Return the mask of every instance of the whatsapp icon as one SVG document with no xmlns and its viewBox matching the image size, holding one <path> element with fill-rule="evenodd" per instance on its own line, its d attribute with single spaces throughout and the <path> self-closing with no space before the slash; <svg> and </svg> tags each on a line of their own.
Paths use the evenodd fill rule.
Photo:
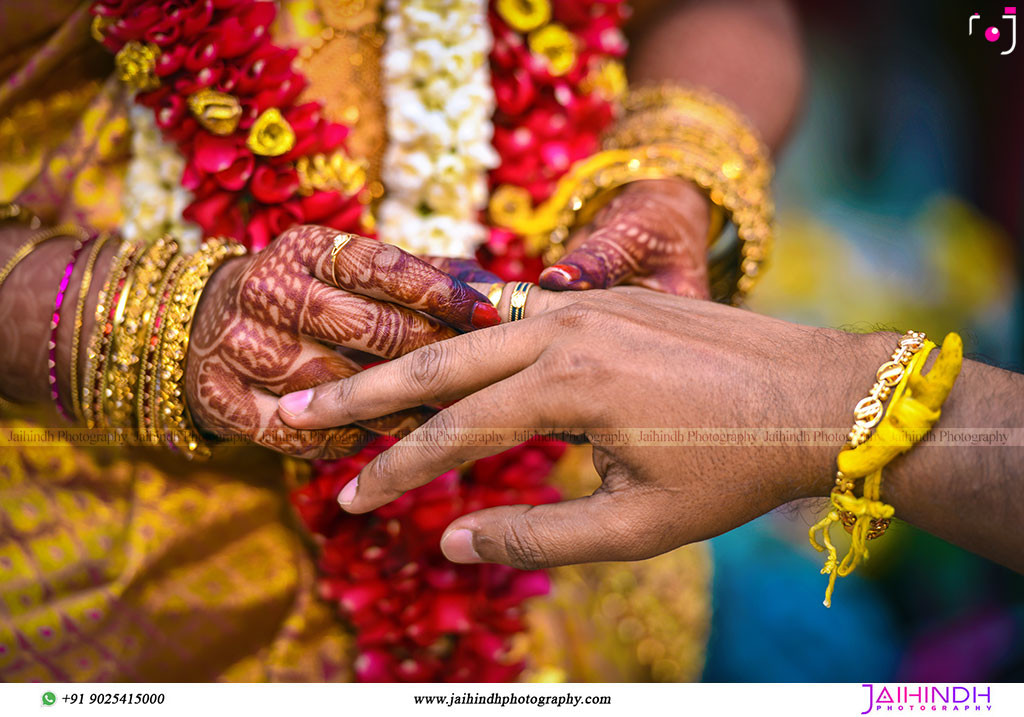
<svg viewBox="0 0 1024 717">
<path fill-rule="evenodd" d="M 42 694 L 42 701 L 43 705 L 49 706 L 55 704 L 56 700 L 56 696 L 51 692 L 48 691 Z"/>
</svg>

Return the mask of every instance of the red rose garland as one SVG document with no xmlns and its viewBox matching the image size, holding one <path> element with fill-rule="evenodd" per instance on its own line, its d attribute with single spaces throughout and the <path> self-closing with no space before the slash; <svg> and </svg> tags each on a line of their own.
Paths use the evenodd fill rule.
<svg viewBox="0 0 1024 717">
<path fill-rule="evenodd" d="M 152 109 L 164 137 L 175 142 L 187 161 L 182 184 L 195 195 L 183 216 L 201 226 L 206 236 L 232 236 L 257 251 L 287 228 L 307 221 L 359 233 L 363 206 L 353 194 L 323 191 L 301 194 L 295 159 L 342 149 L 348 127 L 324 120 L 319 102 L 296 103 L 308 81 L 291 67 L 295 52 L 272 44 L 268 28 L 277 11 L 272 3 L 253 0 L 102 0 L 94 5 L 95 29 L 105 45 L 117 54 L 120 77 L 140 90 L 135 101 Z M 356 634 L 356 678 L 366 681 L 506 681 L 515 679 L 524 666 L 508 656 L 512 636 L 523 629 L 523 601 L 549 590 L 544 572 L 526 573 L 497 565 L 461 566 L 448 563 L 438 548 L 443 529 L 459 515 L 497 505 L 545 503 L 559 497 L 544 481 L 565 447 L 534 441 L 442 477 L 371 514 L 353 517 L 339 510 L 336 494 L 372 457 L 392 443 L 381 438 L 354 458 L 317 464 L 313 480 L 292 495 L 295 507 L 322 547 L 319 562 L 321 596 L 335 603 Z M 495 37 L 490 66 L 498 103 L 494 142 L 503 162 L 491 174 L 491 186 L 510 184 L 526 188 L 539 203 L 571 164 L 598 149 L 598 135 L 613 117 L 610 98 L 584 87 L 605 59 L 624 55 L 625 45 L 617 28 L 625 15 L 621 2 L 556 1 L 552 17 L 573 33 L 572 67 L 553 66 L 565 57 L 542 60 L 492 7 L 490 17 Z M 541 269 L 540 258 L 528 258 L 520 238 L 492 228 L 490 241 L 479 253 L 484 266 L 506 278 L 535 278 Z M 189 105 L 202 89 L 230 95 L 238 105 L 237 125 L 227 131 Z M 272 154 L 252 150 L 254 128 L 275 110 L 295 138 L 285 151 Z"/>
<path fill-rule="evenodd" d="M 391 439 L 380 439 L 371 449 L 349 459 L 317 465 L 319 477 L 295 493 L 293 500 L 307 527 L 317 535 L 322 548 L 319 563 L 322 597 L 337 602 L 341 614 L 354 627 L 359 654 L 355 671 L 360 681 L 455 681 L 488 682 L 514 680 L 524 665 L 508 658 L 511 636 L 523 629 L 523 600 L 549 591 L 545 572 L 524 572 L 497 565 L 455 565 L 445 559 L 438 546 L 445 527 L 460 515 L 492 506 L 514 504 L 538 504 L 558 500 L 558 492 L 545 484 L 545 478 L 565 448 L 560 445 L 526 444 L 489 459 L 479 461 L 463 472 L 452 471 L 367 516 L 350 516 L 339 512 L 336 501 L 337 492 L 378 452 L 392 443 Z"/>
<path fill-rule="evenodd" d="M 175 143 L 187 162 L 181 184 L 195 196 L 183 216 L 201 226 L 205 236 L 230 236 L 257 251 L 288 227 L 307 222 L 359 232 L 362 206 L 355 197 L 322 190 L 303 197 L 294 161 L 305 156 L 331 153 L 343 147 L 349 128 L 323 118 L 320 102 L 298 103 L 298 98 L 309 82 L 292 67 L 296 51 L 274 46 L 268 29 L 277 13 L 274 3 L 251 0 L 119 0 L 100 0 L 92 9 L 98 21 L 93 25 L 106 47 L 118 54 L 118 69 L 123 79 L 140 90 L 135 100 L 154 111 L 156 123 L 166 137 Z M 237 126 L 228 133 L 216 133 L 201 124 L 199 115 L 189 107 L 189 99 L 202 89 L 227 94 L 238 111 Z M 254 125 L 267 110 L 276 110 L 283 121 L 275 129 L 290 127 L 295 139 L 285 152 L 259 153 L 247 146 Z"/>
<path fill-rule="evenodd" d="M 494 119 L 494 144 L 502 163 L 489 174 L 490 190 L 506 184 L 527 189 L 535 205 L 550 197 L 559 178 L 575 163 L 600 149 L 600 135 L 615 118 L 615 92 L 601 87 L 601 74 L 620 67 L 612 61 L 625 56 L 627 46 L 620 29 L 629 11 L 623 0 L 553 0 L 546 13 L 547 0 L 531 0 L 524 4 L 494 1 L 489 14 L 494 40 L 491 56 L 491 72 L 497 110 Z M 491 227 L 489 241 L 477 255 L 482 265 L 505 279 L 535 281 L 543 267 L 542 258 L 529 255 L 521 238 L 505 229 Z M 554 34 L 551 56 L 540 56 L 533 48 Z M 526 5 L 531 16 L 517 15 Z M 536 22 L 546 14 L 551 22 Z M 516 22 L 522 33 L 509 25 Z"/>
</svg>

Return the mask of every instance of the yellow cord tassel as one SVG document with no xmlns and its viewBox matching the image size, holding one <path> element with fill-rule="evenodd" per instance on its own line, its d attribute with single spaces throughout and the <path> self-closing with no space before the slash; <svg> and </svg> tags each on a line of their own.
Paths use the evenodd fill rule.
<svg viewBox="0 0 1024 717">
<path fill-rule="evenodd" d="M 909 450 L 929 432 L 941 415 L 941 408 L 959 374 L 962 363 L 962 341 L 958 334 L 952 332 L 946 336 L 935 364 L 926 376 L 920 372 L 935 344 L 928 341 L 910 362 L 902 380 L 895 388 L 885 414 L 871 437 L 857 448 L 844 448 L 836 459 L 840 475 L 851 481 L 864 477 L 863 496 L 857 497 L 851 491 L 833 490 L 831 497 L 833 509 L 809 530 L 810 544 L 820 552 L 827 552 L 827 559 L 821 573 L 830 576 L 823 605 L 830 608 L 836 577 L 849 575 L 861 561 L 868 558 L 867 540 L 873 520 L 887 520 L 893 517 L 894 509 L 880 500 L 882 470 L 893 458 Z M 829 534 L 830 527 L 840 520 L 841 510 L 851 514 L 856 518 L 851 533 L 851 547 L 841 562 Z M 822 534 L 822 544 L 815 538 L 819 529 Z"/>
</svg>

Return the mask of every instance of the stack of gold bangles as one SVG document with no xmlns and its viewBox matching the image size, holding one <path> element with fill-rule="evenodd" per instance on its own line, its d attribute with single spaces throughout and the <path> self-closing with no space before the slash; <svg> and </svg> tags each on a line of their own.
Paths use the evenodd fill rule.
<svg viewBox="0 0 1024 717">
<path fill-rule="evenodd" d="M 66 412 L 57 389 L 56 340 L 65 293 L 83 245 L 92 243 L 79 286 L 70 347 L 70 377 L 71 413 L 88 427 L 114 430 L 122 441 L 152 445 L 166 444 L 192 458 L 210 453 L 193 424 L 185 402 L 184 375 L 191 323 L 202 291 L 211 275 L 224 260 L 245 253 L 243 246 L 225 239 L 209 239 L 194 256 L 180 255 L 178 243 L 167 236 L 149 244 L 120 241 L 97 300 L 94 329 L 85 342 L 84 364 L 79 365 L 86 306 L 99 255 L 111 236 L 104 234 L 95 238 L 78 226 L 68 225 L 39 229 L 40 223 L 32 213 L 15 204 L 0 204 L 0 222 L 17 221 L 36 229 L 0 270 L 0 288 L 16 266 L 44 242 L 57 237 L 78 238 L 62 277 L 55 303 L 49 343 L 51 395 L 62 415 Z"/>
<path fill-rule="evenodd" d="M 737 252 L 727 253 L 711 265 L 713 297 L 740 304 L 760 276 L 772 246 L 774 206 L 770 186 L 773 167 L 767 147 L 747 121 L 724 100 L 705 90 L 663 86 L 638 89 L 628 94 L 622 104 L 622 116 L 603 139 L 603 150 L 576 164 L 561 178 L 551 198 L 534 208 L 527 190 L 509 185 L 497 187 L 488 207 L 493 224 L 525 236 L 529 247 L 544 254 L 549 263 L 557 259 L 573 227 L 589 220 L 623 185 L 639 180 L 677 177 L 695 182 L 708 196 L 714 207 L 709 240 L 715 240 L 722 226 L 723 212 L 734 224 L 741 243 Z"/>
<path fill-rule="evenodd" d="M 243 254 L 245 248 L 225 239 L 209 239 L 194 256 L 180 256 L 177 242 L 167 237 L 150 244 L 121 242 L 97 303 L 95 329 L 87 344 L 82 386 L 75 398 L 74 412 L 83 418 L 87 426 L 115 429 L 126 439 L 148 445 L 165 444 L 189 457 L 205 457 L 209 452 L 191 421 L 184 397 L 184 367 L 191 324 L 201 291 L 214 270 L 226 259 Z"/>
</svg>

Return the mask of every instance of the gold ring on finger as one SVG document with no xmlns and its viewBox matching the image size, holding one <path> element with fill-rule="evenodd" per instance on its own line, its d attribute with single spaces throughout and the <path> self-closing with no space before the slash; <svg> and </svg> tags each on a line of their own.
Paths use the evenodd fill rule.
<svg viewBox="0 0 1024 717">
<path fill-rule="evenodd" d="M 488 301 L 496 308 L 497 308 L 502 297 L 505 285 L 502 283 L 493 283 L 489 289 L 487 295 Z"/>
<path fill-rule="evenodd" d="M 336 258 L 339 253 L 356 235 L 348 233 L 341 233 L 334 236 L 332 249 L 330 253 L 332 282 L 337 286 L 336 271 Z"/>
<path fill-rule="evenodd" d="M 512 322 L 525 318 L 525 308 L 529 291 L 534 285 L 528 282 L 517 282 L 513 290 L 510 298 L 509 315 L 509 321 Z"/>
</svg>

